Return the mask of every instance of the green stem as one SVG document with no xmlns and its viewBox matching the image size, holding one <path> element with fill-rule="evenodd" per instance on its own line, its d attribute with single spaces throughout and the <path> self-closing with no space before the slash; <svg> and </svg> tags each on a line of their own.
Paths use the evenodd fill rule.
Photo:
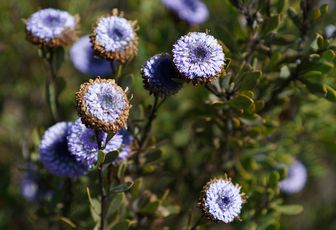
<svg viewBox="0 0 336 230">
<path fill-rule="evenodd" d="M 57 70 L 55 64 L 56 64 L 54 59 L 55 57 L 53 48 L 48 48 L 47 51 L 48 52 L 47 59 L 49 65 L 50 73 L 50 79 L 47 81 L 46 86 L 46 91 L 49 109 L 51 113 L 53 120 L 56 121 L 59 119 L 58 105 L 57 96 L 57 84 L 56 86 Z"/>
</svg>

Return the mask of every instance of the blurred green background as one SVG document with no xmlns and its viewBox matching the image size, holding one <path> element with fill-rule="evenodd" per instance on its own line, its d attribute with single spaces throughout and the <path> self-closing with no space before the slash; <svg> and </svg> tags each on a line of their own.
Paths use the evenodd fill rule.
<svg viewBox="0 0 336 230">
<path fill-rule="evenodd" d="M 109 12 L 114 6 L 125 11 L 127 18 L 138 20 L 140 28 L 138 33 L 140 38 L 138 57 L 124 70 L 123 77 L 133 80 L 127 82 L 134 96 L 132 105 L 142 104 L 146 106 L 154 100 L 143 88 L 140 73 L 140 67 L 150 56 L 163 52 L 169 52 L 176 40 L 191 29 L 181 22 L 176 22 L 158 0 L 131 0 L 107 1 L 71 0 L 67 1 L 45 0 L 13 0 L 0 2 L 0 120 L 0 229 L 44 229 L 48 226 L 44 220 L 35 219 L 34 214 L 36 207 L 22 198 L 20 194 L 20 180 L 25 163 L 22 153 L 34 151 L 34 129 L 44 129 L 52 124 L 45 98 L 45 81 L 49 76 L 47 64 L 38 56 L 37 47 L 25 40 L 24 19 L 29 17 L 32 13 L 41 8 L 52 7 L 66 10 L 73 14 L 80 14 L 81 34 L 89 34 L 92 26 L 98 17 Z M 280 124 L 275 115 L 271 119 L 276 128 L 272 129 L 274 144 L 272 152 L 280 154 L 285 153 L 299 156 L 308 168 L 309 178 L 305 189 L 300 193 L 292 196 L 284 197 L 287 203 L 298 203 L 304 205 L 304 212 L 299 215 L 281 218 L 281 229 L 336 229 L 336 146 L 335 137 L 336 129 L 335 108 L 334 104 L 314 96 L 310 96 L 302 100 L 300 109 L 293 118 Z M 166 188 L 170 189 L 170 199 L 181 206 L 180 214 L 168 218 L 167 223 L 172 229 L 183 229 L 189 209 L 199 216 L 196 206 L 201 187 L 210 176 L 203 173 L 204 164 L 214 159 L 211 154 L 213 143 L 209 136 L 197 141 L 197 134 L 193 130 L 197 126 L 198 119 L 207 115 L 208 111 L 204 102 L 208 97 L 208 93 L 203 87 L 186 84 L 179 94 L 168 99 L 160 111 L 153 127 L 154 134 L 159 140 L 164 138 L 162 166 L 156 174 L 147 176 L 147 186 L 161 195 Z M 215 36 L 223 41 L 230 51 L 228 56 L 234 59 L 240 49 L 239 42 L 246 36 L 241 31 L 236 10 L 225 0 L 206 0 L 210 13 L 210 18 L 205 24 L 192 30 L 204 31 L 207 29 Z M 77 116 L 74 105 L 74 94 L 78 89 L 80 84 L 90 78 L 75 70 L 67 55 L 66 60 L 59 73 L 65 80 L 67 86 L 60 96 L 60 102 L 63 120 L 75 120 Z M 336 23 L 335 9 L 332 9 L 315 30 L 323 32 L 326 25 Z M 206 229 L 232 229 L 233 226 L 215 225 L 206 226 Z M 139 115 L 139 108 L 135 105 L 130 117 L 135 120 Z M 82 194 L 77 196 L 85 200 L 85 192 L 82 187 Z M 292 5 L 299 1 L 290 1 Z"/>
</svg>

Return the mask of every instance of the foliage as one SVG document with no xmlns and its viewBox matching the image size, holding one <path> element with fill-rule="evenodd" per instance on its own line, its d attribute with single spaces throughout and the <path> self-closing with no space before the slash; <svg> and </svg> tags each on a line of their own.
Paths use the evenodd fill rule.
<svg viewBox="0 0 336 230">
<path fill-rule="evenodd" d="M 75 0 L 71 1 L 12 1 L 0 3 L 2 25 L 0 29 L 0 61 L 3 65 L 0 71 L 0 102 L 1 116 L 0 143 L 2 151 L 0 158 L 2 179 L 0 183 L 0 229 L 16 229 L 19 223 L 20 229 L 52 229 L 60 227 L 66 229 L 98 229 L 100 224 L 100 209 L 106 212 L 106 229 L 191 229 L 196 222 L 198 229 L 314 229 L 320 227 L 331 230 L 335 223 L 335 180 L 336 146 L 334 141 L 336 89 L 335 74 L 336 54 L 334 38 L 326 36 L 324 29 L 335 17 L 327 6 L 312 0 L 270 0 L 266 1 L 246 0 L 212 0 L 205 1 L 210 11 L 210 18 L 205 24 L 191 27 L 180 21 L 174 20 L 158 0 L 110 1 Z M 58 49 L 52 60 L 48 50 L 39 49 L 24 40 L 24 25 L 19 19 L 26 18 L 38 8 L 53 7 L 66 10 L 81 17 L 81 34 L 89 34 L 97 18 L 115 7 L 125 11 L 128 18 L 139 20 L 139 51 L 137 57 L 118 70 L 113 77 L 119 79 L 121 85 L 132 94 L 131 109 L 128 126 L 135 138 L 132 157 L 111 168 L 111 164 L 117 157 L 120 151 L 113 151 L 106 155 L 100 151 L 97 165 L 85 176 L 75 179 L 58 178 L 49 174 L 39 160 L 38 145 L 43 131 L 54 123 L 54 119 L 70 121 L 77 119 L 74 95 L 80 84 L 88 80 L 89 76 L 78 73 L 69 62 L 68 49 Z M 191 31 L 206 31 L 221 41 L 227 59 L 225 72 L 211 84 L 194 86 L 186 83 L 178 94 L 159 101 L 143 89 L 140 71 L 141 65 L 150 57 L 158 53 L 166 52 L 170 53 L 176 40 Z M 241 187 L 248 200 L 243 206 L 239 221 L 229 224 L 213 223 L 205 219 L 198 220 L 202 214 L 197 205 L 202 187 L 212 177 L 222 177 L 226 174 Z M 309 174 L 307 185 L 303 191 L 294 195 L 285 195 L 279 191 L 278 182 L 286 177 L 286 168 L 281 166 L 291 164 L 296 157 L 306 165 Z M 36 164 L 43 186 L 53 194 L 33 203 L 25 202 L 20 193 L 20 179 L 30 163 Z M 49 80 L 49 67 L 57 69 L 57 79 L 50 84 L 45 85 Z M 105 182 L 99 188 L 97 173 L 103 169 L 110 173 L 103 175 Z M 106 190 L 105 207 L 101 207 L 101 189 Z"/>
</svg>

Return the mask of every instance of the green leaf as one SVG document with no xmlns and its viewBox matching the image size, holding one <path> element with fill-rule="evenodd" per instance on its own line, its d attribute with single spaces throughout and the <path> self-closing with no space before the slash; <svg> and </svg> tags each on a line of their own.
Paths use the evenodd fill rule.
<svg viewBox="0 0 336 230">
<path fill-rule="evenodd" d="M 137 196 L 138 194 L 143 185 L 143 178 L 139 177 L 141 178 L 136 179 L 134 186 L 132 188 L 132 198 L 138 197 Z"/>
<path fill-rule="evenodd" d="M 325 96 L 327 100 L 331 101 L 332 102 L 336 102 L 336 90 L 329 86 L 326 86 L 326 88 L 327 92 Z"/>
<path fill-rule="evenodd" d="M 255 88 L 258 84 L 261 76 L 261 72 L 260 71 L 257 71 L 253 72 L 247 72 L 242 75 L 242 79 L 240 83 L 239 84 L 239 89 L 242 90 L 247 90 Z"/>
<path fill-rule="evenodd" d="M 98 156 L 97 165 L 102 165 L 104 163 L 105 157 L 105 152 L 104 154 L 103 150 L 99 150 L 98 152 Z"/>
<path fill-rule="evenodd" d="M 146 163 L 148 163 L 156 161 L 160 159 L 162 155 L 162 151 L 160 149 L 156 149 L 154 150 L 153 150 L 147 153 L 146 156 Z"/>
<path fill-rule="evenodd" d="M 77 228 L 76 224 L 74 223 L 69 219 L 65 217 L 60 217 L 59 220 L 63 223 L 64 223 L 68 226 L 74 229 Z"/>
<path fill-rule="evenodd" d="M 313 8 L 311 12 L 310 19 L 312 20 L 316 20 L 320 18 L 321 17 L 321 13 L 319 8 Z"/>
<path fill-rule="evenodd" d="M 129 221 L 124 220 L 122 221 L 121 221 L 114 226 L 113 225 L 113 230 L 125 230 L 129 229 Z"/>
<path fill-rule="evenodd" d="M 118 151 L 120 150 L 114 150 L 110 152 L 105 155 L 104 165 L 105 164 L 109 164 L 116 160 L 118 157 L 120 152 Z"/>
<path fill-rule="evenodd" d="M 290 7 L 292 8 L 289 8 L 287 12 L 288 14 L 288 15 L 296 27 L 299 28 L 301 27 L 301 20 L 294 8 Z"/>
<path fill-rule="evenodd" d="M 110 192 L 115 193 L 119 193 L 127 191 L 132 187 L 134 183 L 132 182 L 126 182 L 115 186 L 113 186 L 110 188 Z"/>
<path fill-rule="evenodd" d="M 237 96 L 228 102 L 230 106 L 236 109 L 245 111 L 249 111 L 254 108 L 254 103 L 253 99 L 252 99 L 245 95 L 239 95 Z"/>
<path fill-rule="evenodd" d="M 301 79 L 301 83 L 302 81 L 306 86 L 309 91 L 313 94 L 320 97 L 324 97 L 326 95 L 327 91 L 326 87 L 323 83 L 319 83 L 313 82 L 303 79 Z"/>
<path fill-rule="evenodd" d="M 117 173 L 117 177 L 120 178 L 122 178 L 124 175 L 127 168 L 127 161 L 123 160 L 122 160 L 119 165 Z"/>
<path fill-rule="evenodd" d="M 160 201 L 153 201 L 155 202 L 151 202 L 145 205 L 141 210 L 143 212 L 149 214 L 154 214 L 158 208 L 160 204 Z"/>
<path fill-rule="evenodd" d="M 288 215 L 295 215 L 299 214 L 303 211 L 303 207 L 300 205 L 271 205 L 271 206 L 274 210 L 278 211 L 283 214 Z"/>
<path fill-rule="evenodd" d="M 329 8 L 328 10 L 328 4 L 323 4 L 320 8 L 321 15 L 323 15 L 327 13 L 328 13 Z"/>
<path fill-rule="evenodd" d="M 125 194 L 123 193 L 117 193 L 112 197 L 112 201 L 111 199 L 109 210 L 110 214 L 113 214 L 114 213 L 120 208 L 123 201 L 125 197 Z"/>
<path fill-rule="evenodd" d="M 272 16 L 269 18 L 265 19 L 265 20 L 262 26 L 262 32 L 263 34 L 267 34 L 275 30 L 276 30 L 280 23 L 280 16 L 279 14 L 277 15 Z"/>
</svg>

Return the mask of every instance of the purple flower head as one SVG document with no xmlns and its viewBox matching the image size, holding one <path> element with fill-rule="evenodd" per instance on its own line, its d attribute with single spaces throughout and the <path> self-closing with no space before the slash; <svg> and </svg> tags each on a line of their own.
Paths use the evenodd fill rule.
<svg viewBox="0 0 336 230">
<path fill-rule="evenodd" d="M 165 96 L 172 95 L 178 92 L 182 88 L 182 83 L 173 78 L 178 78 L 178 73 L 175 68 L 171 58 L 169 54 L 164 53 L 162 54 L 158 54 L 152 57 L 148 60 L 146 62 L 142 67 L 141 71 L 144 84 L 144 86 L 150 93 L 155 95 L 164 97 Z"/>
<path fill-rule="evenodd" d="M 162 2 L 168 9 L 172 11 L 182 20 L 183 20 L 192 25 L 195 25 L 200 24 L 206 21 L 209 15 L 209 12 L 206 5 L 200 0 L 162 0 Z"/>
<path fill-rule="evenodd" d="M 241 211 L 242 205 L 244 202 L 244 194 L 240 194 L 240 187 L 234 184 L 228 179 L 213 179 L 206 184 L 203 188 L 202 193 L 200 205 L 203 212 L 208 218 L 216 222 L 221 221 L 225 223 L 231 222 L 238 217 Z"/>
<path fill-rule="evenodd" d="M 68 130 L 71 126 L 71 123 L 63 122 L 59 122 L 54 125 L 46 130 L 41 140 L 40 145 L 40 159 L 45 167 L 49 172 L 58 176 L 70 177 L 74 177 L 84 175 L 89 169 L 87 165 L 77 161 L 76 157 L 69 152 L 67 145 L 67 136 Z"/>
<path fill-rule="evenodd" d="M 91 167 L 96 163 L 99 149 L 95 132 L 94 130 L 86 127 L 81 121 L 81 119 L 77 119 L 74 123 L 69 130 L 67 140 L 68 138 L 68 147 L 71 153 L 75 156 L 77 160 L 86 164 Z M 119 132 L 115 134 L 111 140 L 105 145 L 107 134 L 101 131 L 99 133 L 99 140 L 101 140 L 101 146 L 106 146 L 103 150 L 106 154 L 111 151 L 115 150 L 120 149 L 123 141 L 123 136 Z"/>
<path fill-rule="evenodd" d="M 121 130 L 117 133 L 122 136 L 122 143 L 120 151 L 118 157 L 113 163 L 114 164 L 116 164 L 123 159 L 126 159 L 129 155 L 131 151 L 131 146 L 133 139 L 132 135 L 126 130 L 124 129 Z"/>
<path fill-rule="evenodd" d="M 91 80 L 88 82 L 81 85 L 79 92 L 76 93 L 77 110 L 83 122 L 87 127 L 100 130 L 100 131 L 111 132 L 115 133 L 122 128 L 125 127 L 129 112 L 130 106 L 126 95 L 122 88 L 116 84 L 114 80 L 108 79 L 104 79 L 96 78 L 95 80 Z"/>
<path fill-rule="evenodd" d="M 103 17 L 98 20 L 97 24 L 94 29 L 93 33 L 90 37 L 93 45 L 94 50 L 107 59 L 115 60 L 119 61 L 123 63 L 129 59 L 134 57 L 137 52 L 138 38 L 135 32 L 137 25 L 136 21 L 131 21 L 124 18 L 122 11 L 119 15 L 118 9 L 114 9 L 111 16 Z"/>
<path fill-rule="evenodd" d="M 212 79 L 216 77 L 223 72 L 224 68 L 224 64 L 225 59 L 222 47 L 214 37 L 205 33 L 196 32 L 192 32 L 180 38 L 175 44 L 173 48 L 173 61 L 176 67 L 180 73 L 186 80 L 191 81 L 195 84 L 200 83 L 209 83 Z"/>
<path fill-rule="evenodd" d="M 283 180 L 279 182 L 279 187 L 282 192 L 290 194 L 299 192 L 304 188 L 307 178 L 307 171 L 305 167 L 300 161 L 296 160 L 295 160 L 292 165 L 288 167 L 286 178 Z"/>
<path fill-rule="evenodd" d="M 91 45 L 89 36 L 83 36 L 74 43 L 70 50 L 70 58 L 76 69 L 85 74 L 93 75 L 95 76 L 99 75 L 104 76 L 112 73 L 114 70 L 110 62 L 100 58 L 94 55 L 94 52 Z"/>
<path fill-rule="evenodd" d="M 20 187 L 22 196 L 27 200 L 27 201 L 32 202 L 38 201 L 40 199 L 41 195 L 40 187 L 38 182 L 38 178 L 35 174 L 27 172 L 27 173 L 24 174 L 21 180 L 21 184 Z"/>
<path fill-rule="evenodd" d="M 28 38 L 35 43 L 45 44 L 51 46 L 66 45 L 73 40 L 74 36 L 74 32 L 76 28 L 77 21 L 76 17 L 72 16 L 68 12 L 50 8 L 46 8 L 48 9 L 43 9 L 36 12 L 29 17 L 26 23 L 26 30 L 28 34 Z"/>
</svg>

